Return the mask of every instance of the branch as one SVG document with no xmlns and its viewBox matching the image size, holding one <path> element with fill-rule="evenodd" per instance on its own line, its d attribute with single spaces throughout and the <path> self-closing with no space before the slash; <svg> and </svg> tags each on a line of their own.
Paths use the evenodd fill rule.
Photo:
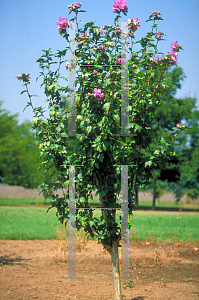
<svg viewBox="0 0 199 300">
<path fill-rule="evenodd" d="M 153 93 L 152 91 L 152 96 L 159 85 L 159 83 L 161 76 L 162 76 L 162 79 L 164 77 L 167 71 L 166 69 L 163 75 L 163 77 L 162 74 L 164 72 L 161 73 L 159 77 L 158 82 L 155 87 Z"/>
<path fill-rule="evenodd" d="M 29 92 L 27 85 L 26 86 L 27 93 L 30 101 L 30 104 L 35 115 L 36 116 L 37 116 L 36 112 L 33 106 L 31 98 L 32 98 Z M 43 114 L 42 112 L 42 116 L 48 121 L 48 120 Z"/>
<path fill-rule="evenodd" d="M 136 179 L 137 174 L 137 170 L 134 175 L 133 184 L 133 190 L 134 192 Z M 141 145 L 139 145 L 139 154 L 141 150 Z M 136 166 L 138 163 L 138 156 L 137 159 Z"/>
<path fill-rule="evenodd" d="M 103 208 L 102 210 L 102 214 L 105 221 L 105 223 L 108 231 L 108 229 L 109 225 L 108 227 L 107 216 L 106 212 Z M 101 206 L 103 207 L 103 199 L 101 195 L 99 195 L 100 201 Z M 96 175 L 96 172 L 95 174 L 96 182 L 99 187 L 99 181 Z M 101 187 L 100 190 L 101 192 Z"/>
</svg>

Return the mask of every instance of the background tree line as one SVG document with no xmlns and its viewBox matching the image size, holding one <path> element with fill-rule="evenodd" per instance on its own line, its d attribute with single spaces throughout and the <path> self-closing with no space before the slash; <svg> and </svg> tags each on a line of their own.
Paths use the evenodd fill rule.
<svg viewBox="0 0 199 300">
<path fill-rule="evenodd" d="M 37 188 L 43 181 L 45 177 L 50 183 L 51 179 L 46 177 L 49 175 L 44 175 L 44 169 L 41 165 L 40 153 L 39 148 L 38 142 L 35 134 L 32 130 L 32 124 L 30 121 L 26 121 L 21 124 L 18 124 L 18 114 L 11 115 L 8 110 L 2 109 L 3 101 L 0 101 L 0 183 L 4 182 L 11 185 L 15 185 L 22 186 L 28 188 Z"/>
<path fill-rule="evenodd" d="M 155 207 L 155 202 L 162 194 L 163 189 L 174 192 L 177 204 L 181 198 L 185 194 L 194 200 L 199 198 L 199 111 L 196 105 L 198 99 L 190 97 L 180 98 L 176 98 L 177 89 L 181 88 L 181 83 L 186 77 L 181 67 L 179 67 L 170 70 L 167 75 L 167 94 L 161 98 L 161 103 L 154 115 L 155 121 L 153 129 L 153 134 L 157 137 L 161 135 L 166 139 L 168 139 L 173 131 L 177 124 L 186 126 L 186 130 L 184 130 L 177 136 L 175 140 L 169 140 L 176 154 L 174 157 L 170 158 L 169 157 L 158 165 L 156 169 L 151 172 L 151 184 L 147 186 L 147 189 L 151 189 L 153 192 L 153 210 Z M 135 194 L 138 196 L 138 189 Z M 137 189 L 139 186 L 139 181 L 137 184 Z M 150 146 L 153 148 L 154 144 Z M 138 204 L 138 198 L 137 199 L 137 206 Z M 148 153 L 150 155 L 149 150 Z"/>
<path fill-rule="evenodd" d="M 167 94 L 161 98 L 161 103 L 154 115 L 155 120 L 153 129 L 153 133 L 156 138 L 161 135 L 168 140 L 170 136 L 177 124 L 181 125 L 185 124 L 186 130 L 182 131 L 174 140 L 169 141 L 176 153 L 175 157 L 169 158 L 159 164 L 156 169 L 152 171 L 149 169 L 151 183 L 147 188 L 153 190 L 153 207 L 154 209 L 156 199 L 160 197 L 163 189 L 174 192 L 177 203 L 185 193 L 193 199 L 199 198 L 199 111 L 196 105 L 197 99 L 192 97 L 176 98 L 177 89 L 181 88 L 181 83 L 186 77 L 181 67 L 171 68 L 167 75 Z M 28 121 L 18 125 L 18 114 L 10 115 L 9 111 L 2 109 L 2 100 L 0 103 L 0 178 L 10 185 L 17 185 L 29 188 L 37 188 L 44 180 L 50 184 L 57 178 L 48 178 L 48 174 L 44 174 L 44 169 L 41 165 L 40 152 L 37 138 L 32 129 L 32 123 Z M 135 189 L 137 205 L 138 205 L 138 189 L 143 190 L 138 178 Z M 155 145 L 151 145 L 151 150 Z M 150 155 L 150 149 L 147 154 Z"/>
</svg>

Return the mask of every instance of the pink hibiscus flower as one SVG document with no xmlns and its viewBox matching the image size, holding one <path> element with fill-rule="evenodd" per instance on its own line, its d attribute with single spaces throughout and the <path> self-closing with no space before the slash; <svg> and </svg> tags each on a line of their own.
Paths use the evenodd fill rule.
<svg viewBox="0 0 199 300">
<path fill-rule="evenodd" d="M 60 18 L 59 16 L 59 21 L 57 23 L 58 28 L 65 29 L 68 27 L 69 27 L 68 20 L 68 19 L 66 16 L 65 18 L 61 16 Z"/>
<path fill-rule="evenodd" d="M 94 88 L 94 97 L 99 100 L 101 100 L 102 96 L 103 98 L 103 93 L 101 93 L 101 89 Z"/>
<path fill-rule="evenodd" d="M 121 10 L 121 11 L 124 10 L 122 11 L 127 11 L 128 9 L 126 6 L 127 2 L 123 0 L 118 0 L 120 1 L 115 0 L 114 3 L 114 7 L 113 5 L 112 12 L 113 12 Z"/>
<path fill-rule="evenodd" d="M 121 64 L 125 63 L 125 59 L 124 58 L 120 58 L 119 57 L 118 62 Z"/>
<path fill-rule="evenodd" d="M 175 64 L 177 60 L 178 56 L 177 52 L 171 51 L 173 52 L 167 52 L 169 56 L 170 55 L 172 54 L 173 55 L 169 58 L 172 60 L 173 60 L 173 64 Z"/>
</svg>

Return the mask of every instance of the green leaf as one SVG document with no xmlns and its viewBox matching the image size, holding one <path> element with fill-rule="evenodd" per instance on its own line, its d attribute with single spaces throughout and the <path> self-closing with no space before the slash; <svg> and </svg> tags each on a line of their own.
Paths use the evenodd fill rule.
<svg viewBox="0 0 199 300">
<path fill-rule="evenodd" d="M 80 197 L 80 202 L 86 203 L 86 199 L 84 197 Z"/>
<path fill-rule="evenodd" d="M 106 151 L 107 148 L 105 144 L 103 144 L 103 149 Z"/>
<path fill-rule="evenodd" d="M 118 140 L 115 140 L 124 146 L 126 146 L 126 143 Z"/>
<path fill-rule="evenodd" d="M 110 121 L 109 119 L 107 123 L 109 124 L 107 125 L 111 125 L 113 122 L 113 121 L 111 118 Z"/>
<path fill-rule="evenodd" d="M 88 134 L 91 132 L 92 128 L 92 126 L 88 126 L 87 129 Z"/>
<path fill-rule="evenodd" d="M 20 93 L 21 94 L 22 94 L 28 91 L 25 90 Z"/>
<path fill-rule="evenodd" d="M 89 225 L 92 226 L 94 225 L 94 222 L 93 221 L 89 221 Z"/>
<path fill-rule="evenodd" d="M 145 162 L 145 167 L 150 166 L 152 165 L 152 161 L 149 161 Z"/>
<path fill-rule="evenodd" d="M 102 152 L 101 146 L 97 146 L 97 151 Z"/>
<path fill-rule="evenodd" d="M 103 105 L 103 109 L 107 112 L 108 112 L 110 107 L 110 103 L 106 103 Z"/>
<path fill-rule="evenodd" d="M 157 155 L 155 154 L 159 155 L 160 151 L 159 150 L 155 150 L 154 155 Z"/>
<path fill-rule="evenodd" d="M 136 128 L 140 133 L 142 129 L 142 127 L 140 125 L 136 124 L 135 126 L 135 130 Z"/>
<path fill-rule="evenodd" d="M 111 142 L 109 141 L 105 141 L 104 143 L 108 149 L 109 145 L 111 145 Z"/>
<path fill-rule="evenodd" d="M 29 96 L 31 97 L 40 97 L 36 94 L 32 95 Z"/>
<path fill-rule="evenodd" d="M 98 158 L 99 158 L 100 161 L 103 162 L 104 155 L 101 153 Z"/>
<path fill-rule="evenodd" d="M 117 115 L 113 115 L 113 119 L 118 123 L 120 121 L 120 117 L 117 113 Z"/>
</svg>

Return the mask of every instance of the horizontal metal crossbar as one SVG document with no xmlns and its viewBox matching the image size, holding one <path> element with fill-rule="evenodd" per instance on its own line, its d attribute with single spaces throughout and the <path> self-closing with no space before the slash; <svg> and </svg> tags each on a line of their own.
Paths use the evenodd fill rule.
<svg viewBox="0 0 199 300">
<path fill-rule="evenodd" d="M 111 134 L 114 136 L 137 136 L 137 134 L 128 134 L 124 135 L 118 134 Z"/>
<path fill-rule="evenodd" d="M 64 133 L 65 134 L 59 134 L 59 136 L 65 137 L 69 137 L 69 135 Z M 118 134 L 112 134 L 112 136 L 122 136 L 124 135 Z M 136 136 L 139 134 L 129 134 L 126 136 Z M 85 134 L 76 134 L 76 136 L 85 136 Z"/>
<path fill-rule="evenodd" d="M 92 207 L 88 208 L 75 208 L 76 210 L 85 209 L 86 210 L 87 209 L 91 210 L 92 209 L 100 209 L 103 210 L 101 209 L 108 210 L 117 210 L 117 209 L 121 210 L 121 208 L 113 208 L 99 207 Z"/>
<path fill-rule="evenodd" d="M 77 64 L 80 66 L 112 66 L 121 67 L 121 65 L 110 65 L 104 64 L 98 65 L 92 64 L 94 65 L 90 64 L 92 65 L 81 65 Z"/>
<path fill-rule="evenodd" d="M 64 137 L 69 137 L 69 135 L 64 133 L 63 134 L 59 134 L 59 136 Z M 85 134 L 76 134 L 76 136 L 85 136 Z"/>
<path fill-rule="evenodd" d="M 85 166 L 83 165 L 59 165 L 62 166 Z M 115 166 L 138 166 L 136 165 L 112 165 Z"/>
<path fill-rule="evenodd" d="M 115 166 L 138 166 L 136 165 L 112 165 Z"/>
<path fill-rule="evenodd" d="M 62 166 L 85 166 L 83 165 L 59 165 Z"/>
</svg>

